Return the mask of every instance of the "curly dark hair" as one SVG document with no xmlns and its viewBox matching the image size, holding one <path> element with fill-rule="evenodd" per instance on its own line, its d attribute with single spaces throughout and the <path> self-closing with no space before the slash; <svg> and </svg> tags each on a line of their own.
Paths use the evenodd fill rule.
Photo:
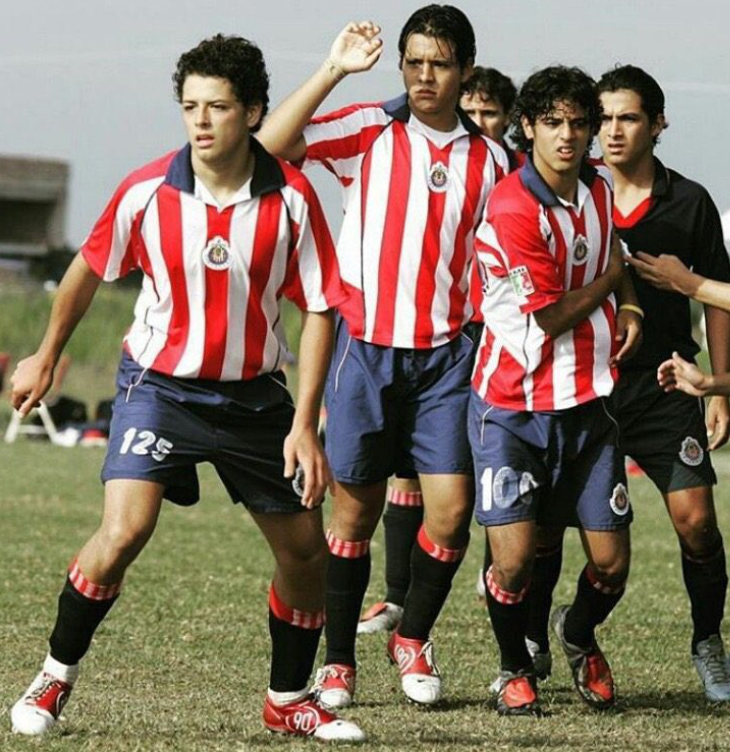
<svg viewBox="0 0 730 752">
<path fill-rule="evenodd" d="M 181 103 L 184 83 L 188 76 L 195 75 L 223 78 L 229 81 L 236 97 L 244 106 L 259 104 L 263 107 L 259 123 L 250 130 L 254 131 L 258 130 L 268 110 L 269 98 L 269 76 L 261 50 L 256 44 L 242 37 L 218 34 L 200 42 L 196 47 L 182 54 L 179 59 L 172 77 L 176 100 Z"/>
<path fill-rule="evenodd" d="M 518 90 L 510 78 L 495 68 L 487 68 L 480 66 L 475 66 L 471 76 L 461 89 L 463 94 L 473 95 L 478 92 L 486 98 L 494 100 L 499 103 L 507 114 L 512 110 Z"/>
<path fill-rule="evenodd" d="M 664 116 L 665 104 L 665 97 L 663 91 L 658 83 L 651 75 L 641 68 L 633 65 L 616 65 L 613 69 L 603 74 L 598 82 L 598 88 L 599 94 L 605 92 L 614 92 L 621 89 L 632 91 L 639 95 L 642 107 L 652 125 L 657 123 L 659 116 Z M 659 140 L 658 135 L 653 138 L 653 143 L 657 144 Z M 668 123 L 663 122 L 662 131 L 668 127 Z"/>
<path fill-rule="evenodd" d="M 510 135 L 518 150 L 527 152 L 532 150 L 532 140 L 527 138 L 522 127 L 523 117 L 533 126 L 538 119 L 551 113 L 559 103 L 566 102 L 582 108 L 589 123 L 592 135 L 586 150 L 586 157 L 589 155 L 593 137 L 599 131 L 602 111 L 595 81 L 580 68 L 558 65 L 545 68 L 531 75 L 523 84 L 520 90 L 511 116 L 512 126 Z"/>
<path fill-rule="evenodd" d="M 400 63 L 402 64 L 408 40 L 414 34 L 419 34 L 448 41 L 459 65 L 462 69 L 473 62 L 476 55 L 476 44 L 474 30 L 467 16 L 458 8 L 448 5 L 433 4 L 421 8 L 412 14 L 401 31 L 398 43 L 398 48 L 400 55 Z"/>
</svg>

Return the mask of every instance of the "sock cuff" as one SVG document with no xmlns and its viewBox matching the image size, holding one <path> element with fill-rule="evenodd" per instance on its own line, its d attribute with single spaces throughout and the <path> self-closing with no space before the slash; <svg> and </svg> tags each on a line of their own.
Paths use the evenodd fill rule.
<svg viewBox="0 0 730 752">
<path fill-rule="evenodd" d="M 305 686 L 303 690 L 283 692 L 281 691 L 275 691 L 270 688 L 267 691 L 268 697 L 275 706 L 280 707 L 305 699 L 309 693 L 309 688 Z"/>
<path fill-rule="evenodd" d="M 328 529 L 325 536 L 329 547 L 330 553 L 341 558 L 354 559 L 364 557 L 369 553 L 370 545 L 370 540 L 368 539 L 361 541 L 348 541 L 338 538 Z"/>
<path fill-rule="evenodd" d="M 710 565 L 715 561 L 722 561 L 724 558 L 724 543 L 722 537 L 719 537 L 716 547 L 712 552 L 703 556 L 694 555 L 689 552 L 683 547 L 681 549 L 681 554 L 682 558 L 691 563 L 699 565 Z"/>
<path fill-rule="evenodd" d="M 324 623 L 324 609 L 316 612 L 305 611 L 290 607 L 282 601 L 276 592 L 272 582 L 269 592 L 269 609 L 276 618 L 289 624 L 296 627 L 313 630 L 321 628 Z"/>
<path fill-rule="evenodd" d="M 386 498 L 388 503 L 396 506 L 411 507 L 422 507 L 424 502 L 421 491 L 406 491 L 388 486 Z"/>
<path fill-rule="evenodd" d="M 81 571 L 78 563 L 78 559 L 74 559 L 69 568 L 68 573 L 68 578 L 70 583 L 78 593 L 91 600 L 100 601 L 109 600 L 115 597 L 120 593 L 122 586 L 122 582 L 106 585 L 101 585 L 93 583 L 86 578 Z"/>
<path fill-rule="evenodd" d="M 439 561 L 446 563 L 454 563 L 460 561 L 466 553 L 467 545 L 461 548 L 455 549 L 443 547 L 431 541 L 426 532 L 425 527 L 422 525 L 418 532 L 417 541 L 421 549 L 431 557 Z"/>
<path fill-rule="evenodd" d="M 497 584 L 494 578 L 491 565 L 485 576 L 485 581 L 488 591 L 495 601 L 504 605 L 516 605 L 523 601 L 529 590 L 529 581 L 522 589 L 517 592 L 512 592 L 502 588 Z"/>
<path fill-rule="evenodd" d="M 609 585 L 601 581 L 590 566 L 586 565 L 584 570 L 588 583 L 595 589 L 605 595 L 616 595 L 622 592 L 625 588 L 626 584 L 625 580 L 618 585 Z"/>
<path fill-rule="evenodd" d="M 64 682 L 73 686 L 77 679 L 79 670 L 79 664 L 69 665 L 60 662 L 48 654 L 45 659 L 43 666 L 43 671 Z"/>
</svg>

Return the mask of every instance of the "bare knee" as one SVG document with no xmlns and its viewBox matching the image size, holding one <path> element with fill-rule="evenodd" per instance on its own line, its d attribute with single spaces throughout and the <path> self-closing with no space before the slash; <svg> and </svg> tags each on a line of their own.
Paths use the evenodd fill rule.
<svg viewBox="0 0 730 752">
<path fill-rule="evenodd" d="M 714 511 L 710 509 L 687 509 L 673 516 L 673 523 L 677 534 L 683 547 L 694 553 L 703 553 L 715 548 L 719 539 L 719 532 Z"/>
<path fill-rule="evenodd" d="M 602 585 L 612 590 L 616 590 L 624 587 L 629 573 L 629 562 L 628 557 L 619 556 L 612 560 L 600 561 L 593 561 L 590 566 L 595 579 Z"/>
<path fill-rule="evenodd" d="M 528 558 L 513 556 L 515 557 L 503 558 L 499 561 L 493 561 L 491 568 L 492 576 L 497 586 L 504 590 L 514 593 L 521 591 L 529 584 L 532 566 L 532 562 Z"/>
<path fill-rule="evenodd" d="M 114 563 L 128 564 L 140 553 L 151 536 L 155 525 L 113 521 L 103 524 L 97 533 L 97 537 L 108 557 Z"/>
</svg>

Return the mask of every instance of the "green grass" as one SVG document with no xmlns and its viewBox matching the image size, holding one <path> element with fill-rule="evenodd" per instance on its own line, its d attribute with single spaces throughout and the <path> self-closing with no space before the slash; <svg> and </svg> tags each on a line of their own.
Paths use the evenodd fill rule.
<svg viewBox="0 0 730 752">
<path fill-rule="evenodd" d="M 252 523 L 241 509 L 230 504 L 210 467 L 201 468 L 203 501 L 191 510 L 165 506 L 155 537 L 128 574 L 125 592 L 97 635 L 59 732 L 41 742 L 14 737 L 9 732 L 9 708 L 40 666 L 55 611 L 55 601 L 69 560 L 98 523 L 102 497 L 97 475 L 104 452 L 91 449 L 64 449 L 22 439 L 12 446 L 0 445 L 0 480 L 3 496 L 0 548 L 3 553 L 0 594 L 0 750 L 194 750 L 314 749 L 313 744 L 272 737 L 261 728 L 260 711 L 268 676 L 266 598 L 273 561 Z M 730 708 L 711 707 L 704 701 L 688 654 L 689 618 L 675 539 L 657 494 L 646 480 L 631 482 L 635 510 L 633 571 L 627 596 L 599 634 L 620 686 L 618 711 L 599 716 L 582 705 L 572 689 L 567 667 L 558 655 L 552 679 L 544 686 L 543 700 L 551 716 L 543 719 L 499 719 L 491 708 L 487 688 L 497 669 L 496 650 L 489 623 L 472 590 L 481 555 L 481 535 L 474 532 L 471 548 L 434 634 L 438 659 L 446 681 L 446 702 L 439 710 L 423 711 L 403 701 L 395 671 L 386 662 L 383 635 L 361 639 L 358 705 L 347 713 L 370 733 L 369 750 L 609 750 L 664 751 L 728 749 Z M 570 601 L 582 561 L 575 535 L 570 535 L 556 603 Z M 380 533 L 373 544 L 374 568 L 369 603 L 382 593 L 382 543 Z M 721 485 L 718 505 L 722 526 L 730 524 L 726 493 Z M 727 457 L 720 457 L 721 473 L 730 470 Z"/>
</svg>

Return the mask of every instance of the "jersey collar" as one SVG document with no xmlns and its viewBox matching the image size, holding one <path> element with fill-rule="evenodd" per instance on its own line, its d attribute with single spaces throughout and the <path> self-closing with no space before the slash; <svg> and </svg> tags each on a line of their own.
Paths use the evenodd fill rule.
<svg viewBox="0 0 730 752">
<path fill-rule="evenodd" d="M 670 178 L 668 170 L 658 158 L 653 156 L 655 172 L 651 195 L 656 198 L 663 198 L 669 193 L 670 187 Z"/>
<path fill-rule="evenodd" d="M 276 159 L 267 152 L 264 148 L 255 138 L 250 137 L 250 146 L 256 157 L 254 172 L 251 180 L 250 189 L 251 197 L 254 198 L 280 189 L 286 184 L 282 168 Z M 175 156 L 169 166 L 165 179 L 165 183 L 181 191 L 191 194 L 195 194 L 195 177 L 191 162 L 191 144 L 186 144 Z"/>
<path fill-rule="evenodd" d="M 560 206 L 564 204 L 535 168 L 531 153 L 527 157 L 523 166 L 519 171 L 520 178 L 522 183 L 537 199 L 542 204 L 546 206 Z M 579 175 L 579 181 L 589 188 L 591 187 L 598 171 L 592 166 L 584 161 L 581 167 Z"/>
<path fill-rule="evenodd" d="M 383 103 L 382 108 L 388 115 L 395 119 L 405 123 L 410 119 L 411 113 L 408 104 L 407 92 Z M 464 128 L 471 134 L 478 135 L 482 135 L 480 130 L 461 108 L 457 105 L 456 110 L 456 114 Z"/>
</svg>

